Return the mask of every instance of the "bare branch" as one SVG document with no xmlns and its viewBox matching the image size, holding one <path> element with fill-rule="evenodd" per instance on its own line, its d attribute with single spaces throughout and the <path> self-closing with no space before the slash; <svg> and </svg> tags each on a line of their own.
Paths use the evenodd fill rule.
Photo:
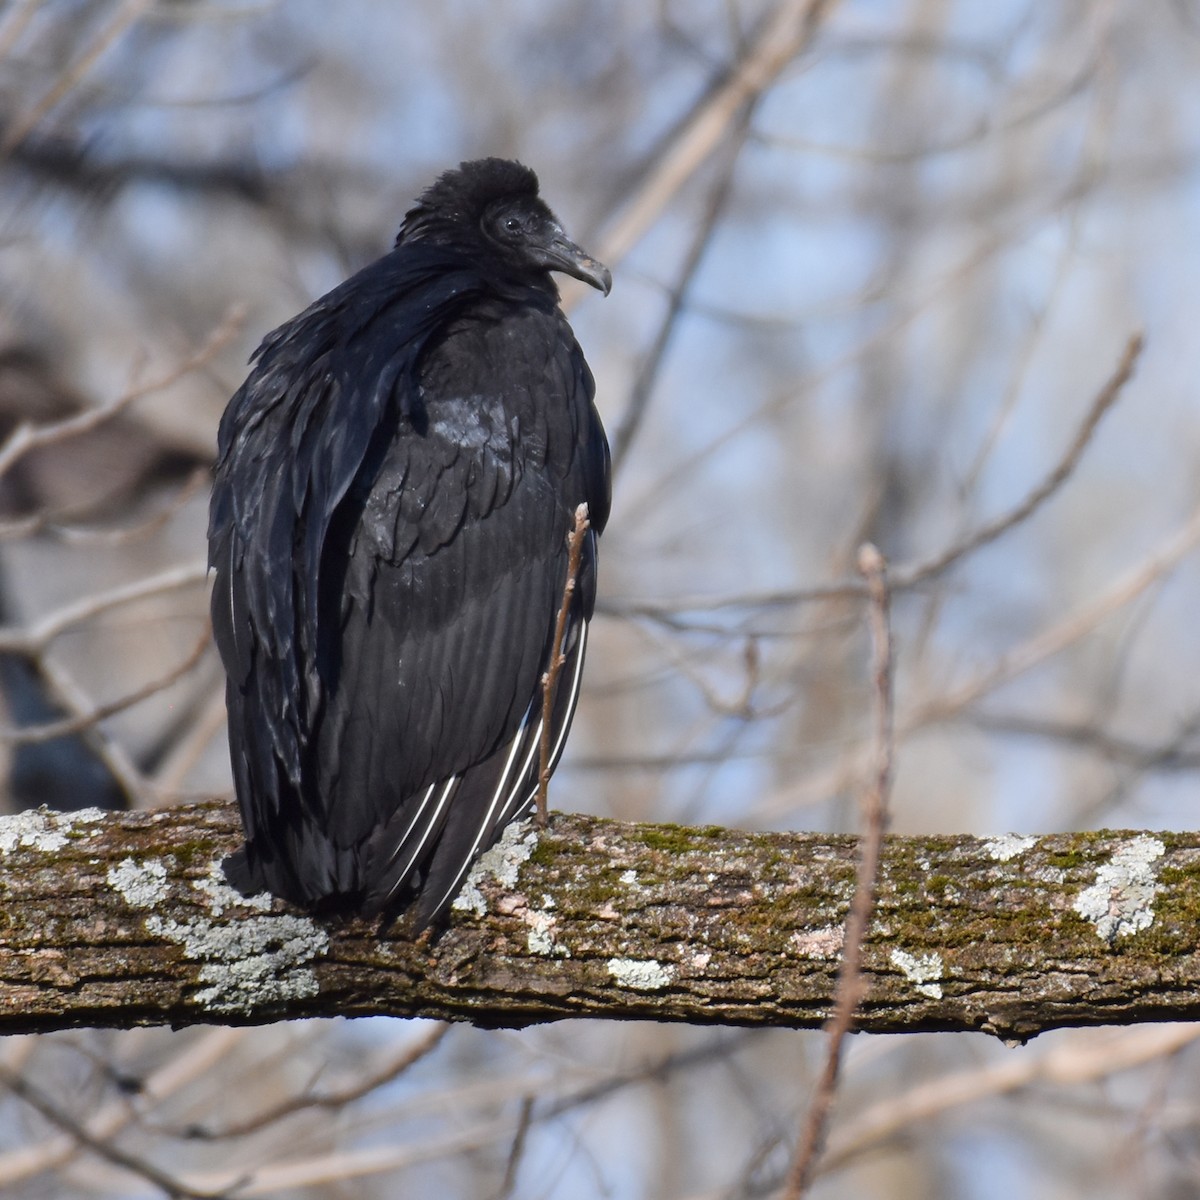
<svg viewBox="0 0 1200 1200">
<path fill-rule="evenodd" d="M 43 0 L 20 0 L 20 2 L 11 6 L 7 19 L 0 29 L 0 61 L 6 59 L 24 33 L 31 20 L 41 6 Z"/>
<path fill-rule="evenodd" d="M 397 1147 L 349 1149 L 331 1154 L 302 1156 L 279 1163 L 254 1168 L 236 1196 L 275 1195 L 278 1188 L 347 1180 L 392 1171 L 421 1162 L 457 1156 L 479 1148 L 508 1142 L 511 1147 L 517 1145 L 524 1123 L 531 1127 L 551 1122 L 639 1082 L 666 1080 L 676 1073 L 703 1065 L 726 1055 L 746 1041 L 743 1033 L 718 1035 L 699 1046 L 660 1055 L 646 1063 L 614 1071 L 599 1082 L 591 1082 L 526 1113 L 523 1095 L 514 1118 L 481 1121 L 441 1139 L 425 1138 Z M 230 1172 L 210 1172 L 191 1181 L 193 1185 L 210 1186 L 228 1179 Z"/>
<path fill-rule="evenodd" d="M 5 846 L 5 923 L 0 932 L 0 1032 L 44 1031 L 65 1026 L 266 1022 L 299 1016 L 416 1015 L 509 1027 L 576 1016 L 816 1028 L 829 1021 L 860 853 L 855 838 L 627 824 L 561 813 L 546 831 L 530 824 L 511 826 L 490 861 L 501 863 L 502 883 L 486 865 L 474 870 L 465 889 L 472 898 L 433 945 L 379 932 L 374 922 L 316 919 L 259 896 L 246 900 L 224 885 L 220 863 L 242 838 L 234 806 L 212 803 L 151 812 L 56 814 L 36 810 L 0 820 L 0 845 Z M 860 963 L 867 996 L 855 1026 L 875 1031 L 972 1029 L 1020 1040 L 1054 1026 L 1200 1018 L 1200 962 L 1194 954 L 1194 911 L 1200 907 L 1200 834 L 1098 832 L 1036 838 L 886 838 L 875 911 Z"/>
<path fill-rule="evenodd" d="M 199 710 L 189 729 L 185 730 L 152 777 L 153 786 L 161 799 L 175 798 L 184 780 L 200 759 L 213 739 L 222 735 L 225 729 L 227 717 L 224 686 L 215 685 L 200 705 Z"/>
<path fill-rule="evenodd" d="M 1144 345 L 1142 333 L 1136 333 L 1130 337 L 1115 371 L 1094 399 L 1069 446 L 1054 468 L 1026 497 L 1007 513 L 990 521 L 959 542 L 923 562 L 903 567 L 895 572 L 895 586 L 909 588 L 934 578 L 968 555 L 997 539 L 1029 518 L 1066 483 L 1073 473 L 1101 421 L 1119 397 L 1132 375 Z"/>
<path fill-rule="evenodd" d="M 217 1128 L 193 1128 L 188 1131 L 189 1136 L 211 1140 L 244 1137 L 295 1113 L 314 1108 L 335 1110 L 393 1081 L 431 1053 L 440 1045 L 451 1026 L 439 1022 L 411 1044 L 404 1046 L 394 1060 L 356 1080 L 353 1084 L 317 1093 L 299 1094 L 252 1117 Z"/>
<path fill-rule="evenodd" d="M 160 1189 L 168 1197 L 185 1197 L 189 1200 L 220 1200 L 226 1193 L 222 1191 L 197 1190 L 182 1183 L 145 1160 L 123 1150 L 108 1140 L 93 1136 L 85 1125 L 73 1119 L 25 1078 L 0 1065 L 0 1083 L 91 1153 L 146 1180 Z"/>
<path fill-rule="evenodd" d="M 196 667 L 211 644 L 211 626 L 205 621 L 204 631 L 187 656 L 176 666 L 132 692 L 101 705 L 91 705 L 71 716 L 59 720 L 21 727 L 0 727 L 0 743 L 30 744 L 44 742 L 79 732 L 140 703 L 166 689 Z"/>
<path fill-rule="evenodd" d="M 26 516 L 0 522 L 0 541 L 16 540 L 42 533 L 66 545 L 77 546 L 110 546 L 121 545 L 147 537 L 163 528 L 201 489 L 208 486 L 211 476 L 208 468 L 201 467 L 191 472 L 161 509 L 130 525 L 108 528 L 98 525 L 85 525 L 78 523 L 97 506 L 93 505 L 65 510 L 40 509 Z"/>
<path fill-rule="evenodd" d="M 81 1124 L 87 1139 L 64 1134 L 0 1154 L 0 1186 L 11 1188 L 23 1180 L 61 1166 L 73 1157 L 85 1139 L 108 1141 L 135 1120 L 141 1106 L 150 1106 L 165 1101 L 222 1062 L 226 1056 L 250 1031 L 245 1028 L 217 1028 L 204 1033 L 142 1082 L 139 1092 L 140 1104 L 132 1104 L 125 1098 L 108 1102 Z"/>
<path fill-rule="evenodd" d="M 103 54 L 115 44 L 152 4 L 154 0 L 124 0 L 107 25 L 102 28 L 78 59 L 59 75 L 50 89 L 24 116 L 16 119 L 0 140 L 0 158 L 6 158 L 28 136 L 44 117 L 75 89 Z"/>
<path fill-rule="evenodd" d="M 692 283 L 710 245 L 731 190 L 735 169 L 748 133 L 750 119 L 756 106 L 752 99 L 736 124 L 715 185 L 711 189 L 702 218 L 696 228 L 655 338 L 634 380 L 629 400 L 611 439 L 613 473 L 618 474 L 641 426 L 665 354 L 676 328 Z"/>
<path fill-rule="evenodd" d="M 494 1200 L 507 1200 L 513 1193 L 521 1161 L 523 1157 L 529 1131 L 532 1124 L 535 1097 L 528 1093 L 521 1101 L 518 1118 L 518 1122 L 506 1164 L 504 1177 Z"/>
<path fill-rule="evenodd" d="M 1145 342 L 1140 332 L 1131 336 L 1116 369 L 1095 397 L 1066 450 L 1047 475 L 1017 505 L 931 557 L 913 564 L 902 564 L 891 571 L 891 591 L 911 590 L 937 577 L 964 558 L 1025 522 L 1070 479 L 1102 419 L 1120 396 L 1132 376 Z M 619 616 L 643 616 L 655 619 L 679 619 L 680 612 L 708 612 L 744 608 L 780 608 L 839 599 L 867 599 L 870 591 L 862 582 L 850 580 L 807 588 L 717 596 L 682 596 L 659 602 L 607 601 L 601 610 Z"/>
<path fill-rule="evenodd" d="M 810 1104 L 793 1162 L 782 1192 L 783 1200 L 800 1200 L 809 1190 L 822 1149 L 838 1083 L 843 1044 L 863 995 L 861 960 L 875 900 L 876 883 L 887 818 L 893 751 L 892 655 L 886 563 L 876 547 L 868 543 L 859 549 L 858 562 L 871 596 L 870 616 L 872 643 L 874 776 L 862 800 L 863 837 L 860 844 L 855 890 L 844 928 L 842 958 L 838 976 L 834 1015 L 829 1024 L 829 1046 L 824 1067 Z"/>
<path fill-rule="evenodd" d="M 987 732 L 1043 739 L 1068 745 L 1094 753 L 1104 760 L 1128 766 L 1139 772 L 1155 771 L 1166 772 L 1200 770 L 1200 750 L 1186 744 L 1196 736 L 1200 715 L 1195 714 L 1175 727 L 1161 742 L 1152 743 L 1118 735 L 1092 722 L 1076 722 L 1010 713 L 975 712 L 967 717 L 971 725 Z"/>
<path fill-rule="evenodd" d="M 1032 1054 L 953 1074 L 944 1074 L 867 1108 L 835 1136 L 818 1170 L 821 1175 L 838 1169 L 868 1149 L 896 1136 L 914 1124 L 987 1098 L 1007 1094 L 1040 1081 L 1061 1086 L 1073 1086 L 1096 1081 L 1176 1052 L 1200 1038 L 1200 1027 L 1188 1023 L 1119 1030 L 1089 1030 L 1076 1032 L 1069 1042 L 1061 1043 L 1043 1054 Z"/>
<path fill-rule="evenodd" d="M 205 562 L 195 562 L 167 569 L 157 574 L 90 595 L 50 613 L 24 630 L 0 626 L 0 652 L 38 653 L 64 632 L 108 611 L 151 597 L 203 583 L 207 580 L 208 568 Z"/>
<path fill-rule="evenodd" d="M 35 448 L 48 446 L 92 430 L 138 400 L 170 387 L 180 379 L 208 364 L 238 332 L 244 319 L 244 305 L 230 305 L 225 316 L 198 350 L 162 376 L 147 384 L 137 386 L 106 402 L 64 419 L 41 425 L 23 423 L 12 432 L 0 448 L 0 477 L 4 474 L 25 454 Z"/>
<path fill-rule="evenodd" d="M 39 659 L 39 671 L 53 698 L 80 723 L 80 735 L 100 759 L 134 805 L 141 805 L 149 800 L 146 780 L 123 745 L 114 739 L 96 722 L 87 719 L 94 710 L 92 703 L 69 671 L 52 657 L 44 656 Z"/>
<path fill-rule="evenodd" d="M 972 702 L 1072 645 L 1106 619 L 1122 609 L 1172 572 L 1200 541 L 1200 507 L 1186 523 L 1162 543 L 1153 553 L 1121 575 L 1089 603 L 1083 605 L 1053 625 L 1030 638 L 963 683 L 932 699 L 901 725 L 906 730 L 956 714 Z"/>
<path fill-rule="evenodd" d="M 722 142 L 743 107 L 767 91 L 792 60 L 805 50 L 833 6 L 834 0 L 780 0 L 731 70 L 726 80 L 703 100 L 680 129 L 673 142 L 658 157 L 654 167 L 618 221 L 600 243 L 599 257 L 611 266 L 618 264 L 656 221 L 686 183 Z"/>
</svg>

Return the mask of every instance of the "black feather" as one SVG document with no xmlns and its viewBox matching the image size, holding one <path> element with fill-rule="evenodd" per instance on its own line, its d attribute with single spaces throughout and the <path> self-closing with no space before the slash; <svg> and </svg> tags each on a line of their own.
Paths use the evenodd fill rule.
<svg viewBox="0 0 1200 1200">
<path fill-rule="evenodd" d="M 533 802 L 542 704 L 541 688 L 567 568 L 567 538 L 577 505 L 588 503 L 592 529 L 568 620 L 567 666 L 556 698 L 552 736 L 556 760 L 572 716 L 595 593 L 595 549 L 609 510 L 609 450 L 595 407 L 593 378 L 558 304 L 550 270 L 566 270 L 608 291 L 608 273 L 570 242 L 538 196 L 536 175 L 519 164 L 488 158 L 445 173 L 407 214 L 394 249 L 265 338 L 221 423 L 209 530 L 215 635 L 227 670 L 230 748 L 247 845 L 227 862 L 228 878 L 245 892 L 267 889 L 301 905 L 393 914 L 411 902 L 418 927 L 442 917 L 475 857 Z"/>
</svg>

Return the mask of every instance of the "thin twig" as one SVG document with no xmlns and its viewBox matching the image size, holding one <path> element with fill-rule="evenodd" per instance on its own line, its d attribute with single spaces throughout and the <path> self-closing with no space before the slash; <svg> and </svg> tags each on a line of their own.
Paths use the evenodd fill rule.
<svg viewBox="0 0 1200 1200">
<path fill-rule="evenodd" d="M 188 775 L 204 754 L 212 740 L 225 730 L 227 719 L 225 688 L 222 682 L 213 686 L 208 696 L 174 746 L 168 751 L 151 778 L 152 785 L 161 799 L 178 795 Z"/>
<path fill-rule="evenodd" d="M 1016 360 L 997 408 L 991 418 L 989 426 L 964 475 L 959 491 L 964 498 L 975 495 L 986 465 L 1015 412 L 1035 357 L 1042 345 L 1045 334 L 1078 251 L 1082 223 L 1079 205 L 1072 209 L 1068 219 L 1066 239 L 1056 258 L 1055 269 L 1047 291 L 1032 316 L 1031 324 L 1016 353 Z"/>
<path fill-rule="evenodd" d="M 1015 506 L 926 560 L 898 566 L 891 571 L 890 592 L 909 590 L 926 583 L 977 550 L 1026 521 L 1069 480 L 1090 443 L 1099 424 L 1128 384 L 1145 343 L 1142 334 L 1131 335 L 1116 369 L 1096 395 L 1070 443 L 1049 473 Z M 616 616 L 640 616 L 660 621 L 685 612 L 710 612 L 742 608 L 783 608 L 831 600 L 868 598 L 869 588 L 860 581 L 848 580 L 808 588 L 714 596 L 677 597 L 668 601 L 607 601 L 599 610 Z"/>
<path fill-rule="evenodd" d="M 208 572 L 207 563 L 196 562 L 173 567 L 156 574 L 88 596 L 57 609 L 25 629 L 0 626 L 0 652 L 37 653 L 65 631 L 107 611 L 154 596 L 205 582 Z"/>
<path fill-rule="evenodd" d="M 582 502 L 574 513 L 574 525 L 568 540 L 568 564 L 562 599 L 557 615 L 548 668 L 542 679 L 542 714 L 539 753 L 539 774 L 536 801 L 537 823 L 544 828 L 548 819 L 548 787 L 551 770 L 551 725 L 555 695 L 560 672 L 565 663 L 563 648 L 569 611 L 573 597 L 581 561 L 584 540 L 590 525 L 588 505 Z"/>
<path fill-rule="evenodd" d="M 837 1086 L 843 1044 L 862 996 L 861 958 L 875 898 L 876 882 L 886 821 L 893 753 L 892 657 L 886 563 L 877 549 L 869 543 L 859 548 L 858 565 L 869 589 L 874 700 L 872 749 L 876 764 L 871 785 L 863 796 L 863 834 L 860 840 L 855 891 L 845 923 L 842 959 L 838 976 L 833 1017 L 829 1023 L 830 1041 L 825 1066 L 810 1104 L 798 1146 L 782 1192 L 782 1200 L 800 1200 L 808 1191 L 821 1153 Z"/>
<path fill-rule="evenodd" d="M 966 720 L 974 727 L 988 733 L 1044 739 L 1088 751 L 1108 762 L 1128 767 L 1137 772 L 1153 772 L 1194 771 L 1200 768 L 1200 751 L 1189 747 L 1188 743 L 1195 737 L 1200 718 L 1195 714 L 1160 743 L 1147 743 L 1113 733 L 1095 722 L 1074 722 L 1053 718 L 1000 713 L 976 712 L 967 715 Z"/>
<path fill-rule="evenodd" d="M 24 0 L 10 9 L 6 23 L 0 29 L 0 62 L 7 58 L 25 31 L 34 15 L 42 6 L 43 0 Z"/>
<path fill-rule="evenodd" d="M 262 1112 L 216 1129 L 201 1127 L 188 1130 L 187 1136 L 209 1140 L 244 1137 L 295 1113 L 313 1108 L 338 1109 L 391 1082 L 435 1050 L 449 1031 L 450 1024 L 441 1022 L 434 1025 L 425 1035 L 403 1049 L 395 1059 L 381 1068 L 342 1088 L 294 1096 Z"/>
<path fill-rule="evenodd" d="M 143 1082 L 134 1105 L 127 1096 L 109 1101 L 87 1119 L 83 1127 L 90 1138 L 108 1142 L 138 1117 L 140 1112 L 165 1102 L 228 1060 L 229 1053 L 253 1031 L 248 1027 L 217 1027 L 191 1042 Z M 61 1167 L 77 1155 L 81 1143 L 75 1138 L 61 1132 L 40 1142 L 0 1153 L 0 1188 L 12 1189 L 20 1182 L 37 1174 Z"/>
<path fill-rule="evenodd" d="M 916 1125 L 927 1131 L 930 1123 L 975 1104 L 1042 1083 L 1065 1088 L 1096 1082 L 1180 1052 L 1200 1038 L 1200 1026 L 1181 1023 L 1122 1029 L 1069 1030 L 1052 1050 L 1039 1054 L 1031 1052 L 934 1078 L 871 1105 L 846 1123 L 832 1138 L 816 1172 L 821 1178 L 846 1167 L 863 1155 L 887 1145 Z M 782 1172 L 774 1172 L 752 1190 L 745 1188 L 736 1195 L 758 1195 L 782 1186 Z M 730 1190 L 722 1189 L 691 1193 L 686 1200 L 731 1200 Z M 769 1139 L 751 1158 L 748 1170 L 760 1165 L 773 1146 Z"/>
<path fill-rule="evenodd" d="M 1151 554 L 1119 577 L 1103 592 L 1053 625 L 1021 643 L 971 678 L 922 705 L 904 722 L 905 732 L 955 715 L 976 700 L 1059 653 L 1079 640 L 1103 621 L 1125 607 L 1172 572 L 1200 541 L 1200 505 L 1186 521 Z"/>
<path fill-rule="evenodd" d="M 134 807 L 143 807 L 150 799 L 148 782 L 124 746 L 113 738 L 98 724 L 83 721 L 78 734 L 100 759 L 124 791 Z M 70 673 L 50 656 L 39 659 L 40 673 L 53 699 L 75 717 L 82 718 L 92 713 L 92 705 L 87 695 Z"/>
<path fill-rule="evenodd" d="M 272 1196 L 289 1187 L 314 1187 L 321 1183 L 347 1181 L 404 1169 L 420 1163 L 461 1155 L 514 1138 L 522 1118 L 519 1110 L 514 1117 L 486 1120 L 438 1139 L 422 1138 L 405 1145 L 369 1146 L 256 1166 L 237 1190 L 237 1197 Z M 673 1073 L 703 1066 L 737 1050 L 751 1039 L 751 1030 L 724 1031 L 703 1044 L 672 1052 L 651 1062 L 629 1067 L 534 1108 L 529 1123 L 539 1128 L 634 1085 L 671 1077 Z M 205 1186 L 229 1179 L 225 1171 L 210 1170 L 192 1175 L 192 1186 Z M 428 1096 L 419 1103 L 424 1114 L 436 1108 Z M 527 1092 L 531 1084 L 525 1081 L 521 1091 Z"/>
<path fill-rule="evenodd" d="M 93 1154 L 144 1179 L 160 1189 L 169 1197 L 183 1197 L 189 1200 L 219 1200 L 227 1194 L 224 1189 L 216 1191 L 200 1190 L 186 1185 L 142 1159 L 118 1148 L 110 1142 L 92 1135 L 86 1127 L 66 1113 L 21 1075 L 0 1066 L 0 1083 Z"/>
<path fill-rule="evenodd" d="M 973 703 L 1079 642 L 1101 623 L 1126 607 L 1152 587 L 1159 584 L 1200 544 L 1200 504 L 1185 522 L 1151 553 L 1119 577 L 1094 599 L 1022 642 L 956 686 L 946 688 L 925 702 L 916 702 L 898 720 L 897 736 L 901 739 L 937 723 L 957 718 Z M 768 815 L 836 793 L 862 769 L 862 755 L 857 755 L 833 769 L 819 772 L 798 784 L 786 786 L 760 802 L 758 813 Z"/>
<path fill-rule="evenodd" d="M 80 732 L 95 724 L 144 701 L 171 686 L 195 667 L 211 644 L 211 626 L 206 619 L 203 631 L 187 657 L 163 675 L 116 699 L 65 718 L 23 727 L 0 726 L 0 743 L 27 744 L 41 743 Z"/>
<path fill-rule="evenodd" d="M 746 105 L 733 131 L 715 184 L 710 191 L 702 218 L 696 228 L 655 338 L 642 363 L 633 384 L 630 397 L 612 438 L 612 472 L 618 473 L 640 428 L 664 358 L 677 326 L 694 279 L 709 247 L 731 192 L 735 171 L 759 97 L 755 95 Z"/>
<path fill-rule="evenodd" d="M 138 400 L 167 388 L 182 378 L 208 364 L 238 332 L 244 319 L 245 309 L 242 304 L 231 305 L 218 325 L 195 352 L 160 377 L 146 384 L 131 388 L 114 398 L 61 420 L 39 425 L 26 422 L 14 429 L 0 448 L 0 476 L 6 473 L 18 459 L 33 449 L 46 446 L 92 430 Z"/>
<path fill-rule="evenodd" d="M 1138 331 L 1130 337 L 1116 369 L 1096 396 L 1065 453 L 1050 473 L 1010 511 L 985 524 L 961 541 L 923 562 L 901 568 L 893 573 L 895 587 L 909 587 L 929 581 L 969 554 L 994 541 L 1012 528 L 1026 520 L 1064 485 L 1073 473 L 1102 419 L 1119 397 L 1132 375 L 1144 345 L 1144 336 Z"/>
<path fill-rule="evenodd" d="M 626 498 L 625 503 L 632 511 L 653 511 L 663 497 L 676 491 L 683 481 L 692 480 L 716 454 L 735 440 L 792 408 L 801 396 L 817 394 L 820 388 L 849 369 L 858 367 L 866 355 L 882 346 L 916 323 L 948 295 L 955 294 L 985 264 L 1010 248 L 1016 235 L 1009 231 L 999 231 L 990 235 L 883 323 L 874 327 L 855 343 L 809 374 L 794 388 L 777 389 L 771 396 L 749 409 L 695 450 L 685 454 L 667 469 L 660 471 L 640 494 Z M 866 591 L 860 583 L 849 584 L 859 596 Z"/>
<path fill-rule="evenodd" d="M 124 545 L 147 537 L 165 526 L 198 493 L 210 483 L 211 476 L 208 467 L 199 467 L 190 474 L 158 510 L 132 524 L 113 528 L 106 528 L 99 524 L 87 525 L 79 523 L 101 505 L 107 504 L 111 498 L 105 496 L 96 502 L 68 510 L 41 509 L 26 516 L 0 522 L 0 541 L 14 540 L 42 534 L 62 544 L 79 547 Z"/>
<path fill-rule="evenodd" d="M 684 594 L 664 600 L 646 600 L 609 598 L 598 603 L 597 612 L 620 619 L 642 617 L 660 624 L 691 629 L 679 613 L 710 613 L 743 609 L 783 609 L 835 600 L 860 600 L 866 597 L 866 588 L 857 581 L 847 580 L 808 588 L 736 593 L 721 595 Z"/>
<path fill-rule="evenodd" d="M 1036 1055 L 1031 1053 L 951 1074 L 944 1074 L 866 1108 L 833 1139 L 829 1152 L 821 1165 L 821 1174 L 841 1168 L 857 1156 L 893 1138 L 915 1124 L 927 1122 L 968 1105 L 1044 1082 L 1062 1087 L 1078 1087 L 1178 1052 L 1200 1037 L 1200 1026 L 1179 1023 L 1118 1030 L 1106 1029 L 1073 1031 L 1046 1053 Z"/>
<path fill-rule="evenodd" d="M 534 1095 L 526 1094 L 522 1099 L 519 1111 L 517 1127 L 513 1137 L 502 1183 L 493 1200 L 509 1200 L 515 1188 L 518 1172 L 524 1153 L 532 1123 L 535 1099 Z"/>
<path fill-rule="evenodd" d="M 76 61 L 61 72 L 48 92 L 24 116 L 17 118 L 0 141 L 0 157 L 6 157 L 21 144 L 45 116 L 76 88 L 98 60 L 143 14 L 154 0 L 127 0 L 117 11 L 110 22 L 100 31 Z"/>
<path fill-rule="evenodd" d="M 668 204 L 723 140 L 732 121 L 745 104 L 765 92 L 794 58 L 807 48 L 832 5 L 832 0 L 782 0 L 762 23 L 741 59 L 734 65 L 725 81 L 701 103 L 681 128 L 674 142 L 659 156 L 656 165 L 617 224 L 600 243 L 600 257 L 611 266 L 621 261 L 664 211 Z"/>
</svg>

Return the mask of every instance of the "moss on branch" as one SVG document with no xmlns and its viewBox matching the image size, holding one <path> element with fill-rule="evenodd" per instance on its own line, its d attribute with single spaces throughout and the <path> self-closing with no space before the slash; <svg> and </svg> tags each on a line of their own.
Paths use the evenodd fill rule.
<svg viewBox="0 0 1200 1200">
<path fill-rule="evenodd" d="M 500 1027 L 581 1016 L 803 1027 L 819 1026 L 829 1015 L 846 911 L 854 884 L 854 838 L 614 822 L 557 813 L 546 831 L 517 826 L 477 866 L 441 938 L 413 943 L 400 926 L 383 935 L 369 922 L 316 919 L 263 896 L 245 900 L 225 886 L 218 863 L 239 841 L 232 807 L 216 802 L 148 813 L 25 813 L 0 820 L 0 1031 L 41 1031 L 72 1026 L 263 1022 L 292 1017 L 379 1014 L 435 1016 Z M 1055 1026 L 1200 1017 L 1200 835 L 1104 831 L 1039 838 L 892 837 L 885 844 L 878 899 L 863 963 L 868 990 L 856 1026 L 872 1031 L 983 1030 L 1018 1041 Z"/>
</svg>

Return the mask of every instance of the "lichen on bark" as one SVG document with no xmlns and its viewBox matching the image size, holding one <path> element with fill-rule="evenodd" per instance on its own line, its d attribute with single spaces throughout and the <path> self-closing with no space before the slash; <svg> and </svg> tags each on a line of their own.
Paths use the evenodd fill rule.
<svg viewBox="0 0 1200 1200">
<path fill-rule="evenodd" d="M 854 872 L 854 838 L 631 824 L 557 814 L 545 831 L 517 825 L 478 864 L 440 937 L 411 940 L 402 920 L 385 932 L 372 922 L 315 918 L 265 896 L 243 898 L 226 886 L 219 864 L 239 838 L 233 807 L 216 802 L 148 813 L 24 814 L 0 823 L 0 1031 L 193 1022 L 257 1022 L 318 1015 L 420 1015 L 513 1026 L 571 1016 L 812 1027 L 829 1016 Z M 983 1030 L 1017 1041 L 1054 1026 L 1200 1017 L 1200 962 L 1195 947 L 1200 908 L 1200 835 L 1102 831 L 1054 836 L 888 838 L 863 966 L 867 992 L 856 1025 L 871 1031 Z"/>
</svg>

